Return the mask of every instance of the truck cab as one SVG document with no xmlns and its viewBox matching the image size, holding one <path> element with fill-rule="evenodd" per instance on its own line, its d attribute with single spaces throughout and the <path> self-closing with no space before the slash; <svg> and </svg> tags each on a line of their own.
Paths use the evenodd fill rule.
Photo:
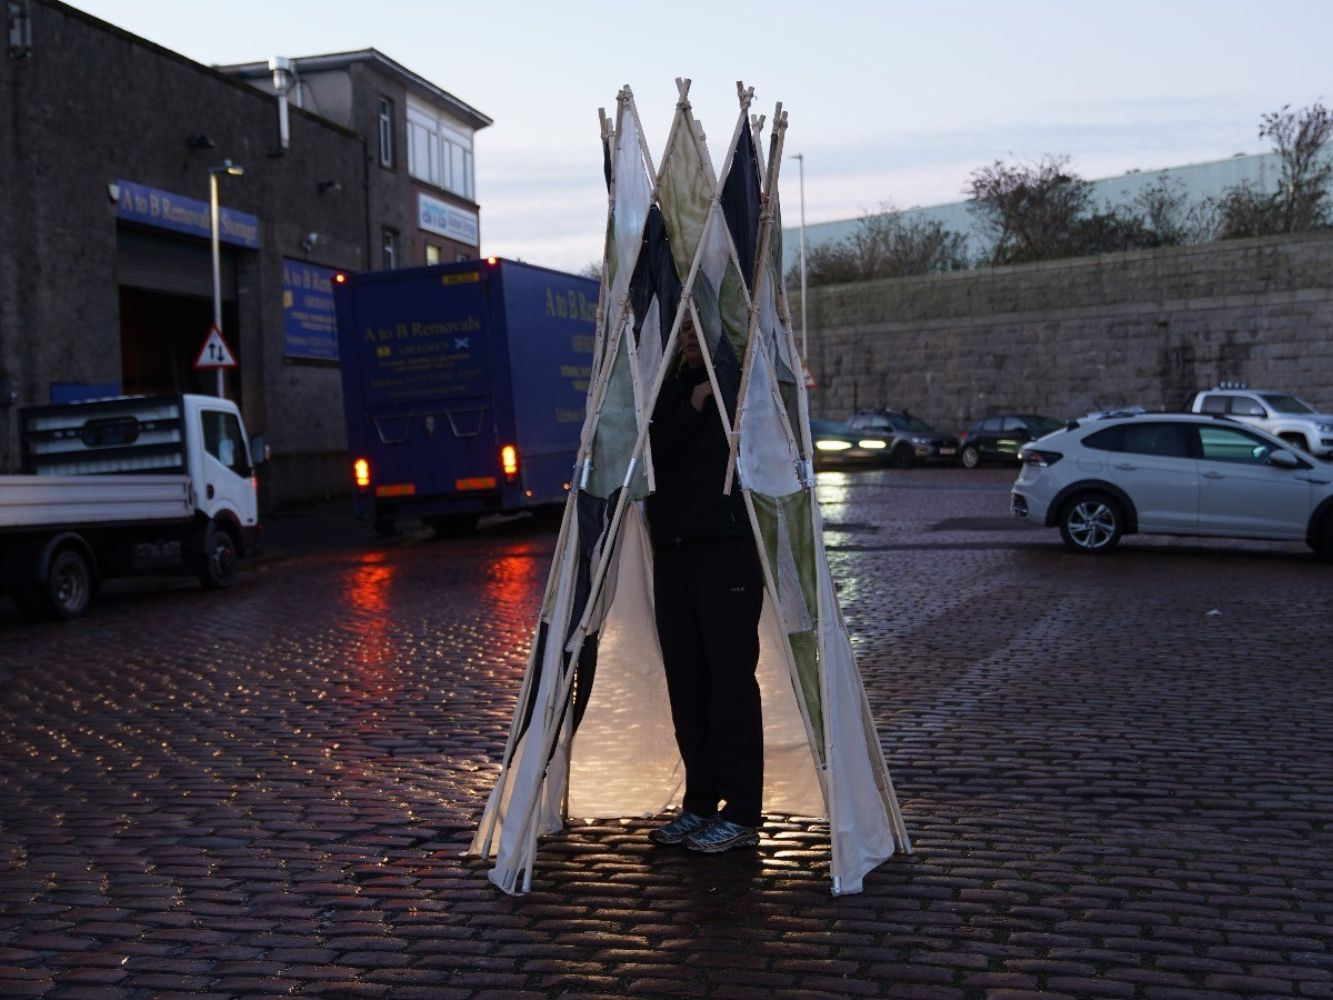
<svg viewBox="0 0 1333 1000">
<path fill-rule="evenodd" d="M 211 396 L 187 395 L 114 397 L 20 410 L 23 474 L 0 476 L 0 584 L 23 613 L 35 617 L 73 618 L 83 613 L 104 579 L 150 573 L 195 574 L 206 588 L 221 589 L 234 582 L 239 557 L 256 554 L 261 541 L 256 466 L 268 456 L 261 437 L 249 441 L 236 403 Z"/>
<path fill-rule="evenodd" d="M 1307 403 L 1290 394 L 1274 390 L 1252 389 L 1240 384 L 1224 383 L 1216 388 L 1199 392 L 1192 397 L 1189 410 L 1193 412 L 1223 415 L 1256 426 L 1317 457 L 1327 459 L 1333 456 L 1333 415 L 1321 414 Z"/>
</svg>

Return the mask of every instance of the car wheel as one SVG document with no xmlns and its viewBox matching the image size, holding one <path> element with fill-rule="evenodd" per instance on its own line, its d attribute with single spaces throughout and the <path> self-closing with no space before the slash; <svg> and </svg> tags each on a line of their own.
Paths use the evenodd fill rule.
<svg viewBox="0 0 1333 1000">
<path fill-rule="evenodd" d="M 1306 452 L 1310 451 L 1309 443 L 1303 435 L 1292 433 L 1278 435 L 1284 441 Z"/>
<path fill-rule="evenodd" d="M 1117 545 L 1123 532 L 1124 517 L 1118 502 L 1104 493 L 1089 492 L 1076 495 L 1066 503 L 1061 514 L 1059 524 L 1061 536 L 1066 546 L 1075 551 L 1088 554 L 1098 554 L 1110 551 Z"/>
<path fill-rule="evenodd" d="M 914 456 L 914 452 L 911 446 L 906 444 L 897 444 L 891 451 L 889 463 L 891 467 L 898 468 L 906 468 L 912 465 Z"/>
<path fill-rule="evenodd" d="M 981 458 L 979 450 L 975 446 L 967 445 L 962 450 L 960 454 L 960 464 L 967 469 L 975 469 L 979 467 L 981 463 Z"/>
<path fill-rule="evenodd" d="M 1320 522 L 1314 527 L 1310 537 L 1310 547 L 1324 559 L 1333 561 L 1333 510 L 1324 514 Z"/>
<path fill-rule="evenodd" d="M 76 618 L 83 614 L 91 602 L 93 590 L 93 572 L 86 556 L 76 548 L 64 548 L 56 553 L 49 566 L 46 584 L 37 604 L 41 611 L 64 620 Z"/>
<path fill-rule="evenodd" d="M 203 548 L 203 564 L 198 576 L 199 581 L 206 589 L 215 590 L 230 587 L 235 580 L 237 572 L 237 552 L 234 540 L 229 532 L 214 522 L 210 522 L 205 529 Z"/>
</svg>

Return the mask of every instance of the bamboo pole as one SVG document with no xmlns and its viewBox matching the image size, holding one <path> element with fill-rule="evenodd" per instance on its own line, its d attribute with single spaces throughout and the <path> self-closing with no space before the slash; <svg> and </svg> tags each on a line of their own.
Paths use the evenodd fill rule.
<svg viewBox="0 0 1333 1000">
<path fill-rule="evenodd" d="M 615 313 L 615 323 L 608 328 L 616 339 L 612 348 L 607 348 L 611 355 L 599 368 L 597 377 L 589 394 L 588 415 L 580 445 L 578 464 L 582 469 L 580 485 L 585 485 L 590 471 L 591 450 L 614 364 L 615 353 L 624 337 L 625 320 L 629 312 L 630 290 L 627 286 Z M 622 110 L 627 104 L 633 117 L 640 139 L 641 150 L 651 171 L 652 166 L 635 103 L 629 87 L 625 86 L 618 97 Z M 683 115 L 688 108 L 688 102 L 683 102 L 678 105 L 667 139 L 668 149 L 679 129 Z M 655 203 L 660 191 L 665 164 L 653 171 L 654 183 L 649 196 L 649 206 Z M 635 248 L 633 259 L 628 266 L 631 276 L 642 252 L 642 240 Z M 685 79 L 683 93 L 688 94 L 690 81 Z M 683 81 L 677 79 L 678 90 Z M 613 175 L 616 161 L 613 157 Z"/>
<path fill-rule="evenodd" d="M 751 276 L 751 296 L 749 307 L 745 361 L 742 367 L 742 378 L 734 420 L 729 435 L 729 453 L 724 482 L 724 492 L 730 492 L 738 454 L 743 404 L 748 393 L 752 372 L 762 284 L 768 273 L 767 256 L 773 216 L 773 194 L 779 169 L 782 139 L 785 135 L 786 117 L 779 101 L 774 114 L 773 132 L 778 139 L 774 155 L 770 155 L 767 171 L 770 177 L 765 191 L 761 191 L 761 209 L 755 267 L 755 274 Z M 779 406 L 779 412 L 785 425 L 786 417 Z"/>
<path fill-rule="evenodd" d="M 556 558 L 543 595 L 542 608 L 537 627 L 534 631 L 518 699 L 511 724 L 494 795 L 495 810 L 489 814 L 480 857 L 491 858 L 491 846 L 518 740 L 518 731 L 527 701 L 531 694 L 533 669 L 538 653 L 538 637 L 544 620 L 547 627 L 547 642 L 549 646 L 552 629 L 546 613 L 559 573 L 565 547 L 569 542 L 570 525 L 577 523 L 576 509 L 578 501 L 572 488 L 565 506 L 555 548 Z"/>
</svg>

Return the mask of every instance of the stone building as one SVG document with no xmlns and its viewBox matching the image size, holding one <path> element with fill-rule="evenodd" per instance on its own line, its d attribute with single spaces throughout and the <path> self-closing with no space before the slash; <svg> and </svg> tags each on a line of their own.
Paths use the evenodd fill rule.
<svg viewBox="0 0 1333 1000">
<path fill-rule="evenodd" d="M 286 94 L 291 104 L 344 126 L 367 138 L 370 153 L 367 159 L 367 240 L 375 269 L 476 259 L 480 243 L 479 208 L 475 200 L 474 135 L 492 123 L 485 115 L 374 49 L 360 51 L 223 66 L 217 68 L 270 93 Z"/>
<path fill-rule="evenodd" d="M 213 319 L 209 178 L 219 185 L 221 333 L 238 365 L 224 374 L 224 393 L 240 402 L 252 433 L 264 432 L 274 457 L 261 476 L 266 507 L 283 506 L 347 491 L 348 474 L 330 280 L 336 269 L 361 270 L 479 253 L 478 207 L 471 197 L 471 156 L 465 158 L 467 184 L 461 196 L 431 182 L 428 144 L 424 182 L 411 177 L 408 111 L 421 106 L 445 110 L 475 131 L 490 120 L 375 52 L 346 56 L 343 105 L 324 99 L 341 122 L 247 84 L 235 74 L 202 65 L 54 0 L 18 0 L 3 7 L 6 56 L 0 59 L 0 473 L 17 470 L 16 408 L 75 398 L 130 392 L 216 391 L 216 373 L 195 368 Z M 380 97 L 390 101 L 387 150 L 381 144 Z M 243 175 L 223 173 L 228 162 Z"/>
</svg>

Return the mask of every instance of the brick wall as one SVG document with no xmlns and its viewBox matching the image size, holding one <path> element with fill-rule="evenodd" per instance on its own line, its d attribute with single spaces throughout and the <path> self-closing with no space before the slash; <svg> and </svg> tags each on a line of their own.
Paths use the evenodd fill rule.
<svg viewBox="0 0 1333 1000">
<path fill-rule="evenodd" d="M 814 415 L 841 419 L 859 407 L 906 406 L 943 430 L 953 431 L 990 412 L 1041 412 L 1061 419 L 1114 405 L 1178 408 L 1191 392 L 1227 378 L 1289 391 L 1333 412 L 1333 233 L 1258 239 L 811 289 L 808 306 L 809 361 L 818 383 L 810 395 Z M 791 313 L 799 325 L 800 295 L 793 295 Z"/>
<path fill-rule="evenodd" d="M 117 260 L 117 214 L 107 186 L 119 178 L 206 201 L 209 169 L 227 157 L 244 166 L 244 177 L 222 179 L 222 204 L 260 218 L 261 248 L 231 251 L 237 262 L 237 329 L 227 331 L 239 348 L 242 400 L 250 430 L 265 433 L 276 459 L 264 475 L 267 503 L 280 505 L 348 491 L 340 377 L 336 364 L 297 361 L 284 357 L 282 259 L 296 258 L 329 267 L 355 269 L 364 265 L 365 213 L 365 146 L 356 134 L 302 111 L 291 111 L 291 148 L 279 156 L 276 100 L 247 85 L 52 0 L 31 3 L 33 47 L 30 59 L 0 62 L 0 366 L 16 380 L 20 405 L 46 404 L 51 382 L 118 383 L 121 371 Z M 14 423 L 0 407 L 0 469 L 16 449 Z M 212 137 L 214 149 L 190 149 L 186 138 L 200 133 Z M 319 193 L 323 180 L 340 184 L 337 193 Z M 301 245 L 311 231 L 319 238 L 308 252 Z"/>
</svg>

